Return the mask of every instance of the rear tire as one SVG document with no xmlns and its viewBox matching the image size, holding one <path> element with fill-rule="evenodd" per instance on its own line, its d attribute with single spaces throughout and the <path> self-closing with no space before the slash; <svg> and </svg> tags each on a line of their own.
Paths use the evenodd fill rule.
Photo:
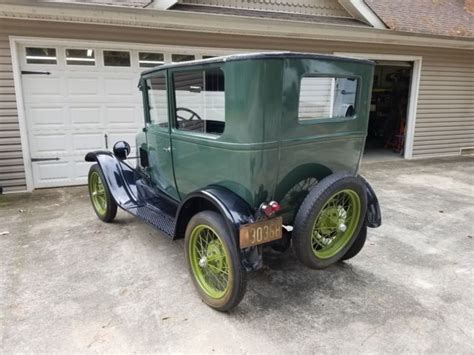
<svg viewBox="0 0 474 355">
<path fill-rule="evenodd" d="M 211 307 L 219 311 L 229 311 L 240 303 L 246 291 L 246 273 L 241 266 L 240 257 L 240 251 L 233 236 L 229 231 L 222 216 L 214 211 L 202 211 L 192 217 L 187 226 L 185 236 L 185 255 L 188 268 L 197 291 L 204 302 Z"/>
<path fill-rule="evenodd" d="M 309 193 L 301 205 L 295 218 L 292 242 L 295 253 L 300 261 L 305 265 L 313 269 L 319 269 L 324 268 L 340 260 L 348 251 L 355 241 L 363 224 L 366 212 L 367 199 L 365 188 L 362 181 L 357 177 L 345 174 L 332 174 L 320 181 Z"/>
<path fill-rule="evenodd" d="M 91 203 L 98 218 L 107 223 L 112 222 L 116 216 L 117 212 L 117 204 L 111 194 L 102 172 L 98 164 L 95 164 L 91 166 L 88 177 L 88 186 Z"/>
</svg>

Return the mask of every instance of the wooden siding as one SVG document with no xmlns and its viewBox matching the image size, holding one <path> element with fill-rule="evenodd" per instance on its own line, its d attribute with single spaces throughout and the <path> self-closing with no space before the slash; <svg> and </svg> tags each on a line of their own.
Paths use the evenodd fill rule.
<svg viewBox="0 0 474 355">
<path fill-rule="evenodd" d="M 219 48 L 285 50 L 327 53 L 340 52 L 368 53 L 419 56 L 423 58 L 413 151 L 413 157 L 420 157 L 459 154 L 462 147 L 474 147 L 474 64 L 472 51 L 423 47 L 364 44 L 344 42 L 234 35 L 222 35 L 203 33 L 144 29 L 140 28 L 119 28 L 111 26 L 68 24 L 53 22 L 8 20 L 2 19 L 0 26 L 0 183 L 6 191 L 25 190 L 25 182 L 16 104 L 8 38 L 9 35 L 50 38 L 60 38 L 138 43 L 163 45 L 196 46 Z"/>
</svg>

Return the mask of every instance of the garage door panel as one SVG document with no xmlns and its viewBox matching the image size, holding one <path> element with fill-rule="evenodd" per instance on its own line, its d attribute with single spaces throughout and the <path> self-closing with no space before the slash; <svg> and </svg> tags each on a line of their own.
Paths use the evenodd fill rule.
<svg viewBox="0 0 474 355">
<path fill-rule="evenodd" d="M 68 151 L 68 137 L 64 134 L 54 134 L 43 135 L 37 134 L 31 139 L 32 145 L 32 151 L 38 153 L 51 155 L 60 154 Z"/>
<path fill-rule="evenodd" d="M 137 81 L 135 83 L 128 78 L 104 78 L 104 88 L 106 96 L 130 96 L 137 97 L 137 90 L 138 92 L 137 85 Z"/>
<path fill-rule="evenodd" d="M 101 107 L 86 107 L 70 106 L 69 109 L 69 116 L 71 123 L 74 127 L 80 127 L 84 125 L 102 126 L 103 124 L 102 120 Z"/>
<path fill-rule="evenodd" d="M 43 187 L 52 186 L 52 183 L 57 182 L 64 182 L 70 179 L 70 162 L 62 162 L 41 162 L 33 163 L 33 169 L 35 174 L 36 182 L 38 187 Z"/>
<path fill-rule="evenodd" d="M 61 107 L 46 107 L 30 106 L 27 110 L 27 115 L 30 122 L 30 126 L 34 129 L 49 129 L 53 127 L 58 128 L 64 128 L 65 124 L 65 110 Z"/>
<path fill-rule="evenodd" d="M 137 127 L 137 120 L 138 122 L 137 113 L 137 108 L 134 106 L 112 107 L 108 106 L 105 110 L 106 121 L 108 125 L 112 128 L 113 127 Z"/>
<path fill-rule="evenodd" d="M 85 133 L 77 134 L 77 133 L 73 135 L 73 144 L 72 148 L 74 152 L 83 152 L 85 153 L 91 150 L 97 150 L 102 149 L 105 141 L 104 134 L 98 133 Z"/>
<path fill-rule="evenodd" d="M 68 78 L 67 81 L 67 94 L 73 96 L 81 96 L 81 99 L 84 99 L 83 95 L 84 96 L 92 95 L 95 96 L 99 94 L 99 80 L 96 78 Z"/>
<path fill-rule="evenodd" d="M 51 77 L 47 75 L 22 75 L 23 80 L 24 94 L 25 97 L 33 100 L 38 97 L 44 100 L 46 96 L 51 96 L 62 97 L 64 90 L 62 90 L 62 82 L 61 78 L 57 77 Z"/>
</svg>

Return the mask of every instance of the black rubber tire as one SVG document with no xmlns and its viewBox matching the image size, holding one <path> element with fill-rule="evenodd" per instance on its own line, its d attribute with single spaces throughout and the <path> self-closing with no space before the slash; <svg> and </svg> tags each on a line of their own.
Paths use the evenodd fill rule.
<svg viewBox="0 0 474 355">
<path fill-rule="evenodd" d="M 89 194 L 93 208 L 98 218 L 104 222 L 108 223 L 112 222 L 115 218 L 117 213 L 117 204 L 114 199 L 110 192 L 109 188 L 106 182 L 101 169 L 98 164 L 93 164 L 90 169 L 88 176 L 88 186 Z M 96 209 L 92 200 L 92 193 L 90 187 L 90 177 L 93 172 L 98 173 L 105 190 L 107 204 L 106 213 L 102 215 Z"/>
<path fill-rule="evenodd" d="M 357 236 L 353 244 L 352 245 L 344 255 L 341 259 L 341 261 L 350 259 L 356 256 L 362 249 L 366 241 L 367 233 L 367 226 L 364 220 L 364 223 Z"/>
<path fill-rule="evenodd" d="M 185 238 L 185 254 L 187 266 L 196 289 L 204 303 L 218 311 L 225 312 L 234 308 L 240 303 L 244 296 L 246 291 L 246 272 L 241 265 L 240 256 L 240 250 L 238 249 L 236 241 L 233 236 L 229 231 L 222 216 L 218 213 L 213 211 L 202 211 L 193 216 L 186 227 Z M 192 231 L 196 226 L 205 224 L 212 228 L 218 235 L 230 258 L 229 266 L 231 271 L 231 284 L 230 288 L 222 298 L 216 299 L 209 297 L 202 289 L 195 277 L 191 265 L 189 251 L 189 245 Z"/>
<path fill-rule="evenodd" d="M 358 177 L 341 173 L 332 174 L 321 180 L 308 194 L 297 212 L 293 226 L 292 243 L 293 248 L 298 259 L 306 266 L 313 269 L 321 269 L 335 263 L 341 259 L 351 247 L 359 233 L 364 221 L 367 205 L 366 191 L 362 181 Z M 358 223 L 351 238 L 334 256 L 324 259 L 319 258 L 313 253 L 311 243 L 312 228 L 315 220 L 329 198 L 339 191 L 346 189 L 350 189 L 356 192 L 359 196 L 361 207 L 360 214 Z"/>
</svg>

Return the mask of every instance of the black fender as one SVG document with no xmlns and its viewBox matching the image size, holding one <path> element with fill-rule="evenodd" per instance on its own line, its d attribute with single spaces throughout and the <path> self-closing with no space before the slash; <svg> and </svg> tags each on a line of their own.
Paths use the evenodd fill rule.
<svg viewBox="0 0 474 355">
<path fill-rule="evenodd" d="M 212 209 L 218 211 L 223 217 L 229 229 L 233 234 L 235 238 L 237 247 L 239 247 L 239 243 L 238 234 L 240 225 L 253 221 L 253 212 L 248 203 L 235 193 L 224 187 L 216 185 L 210 185 L 205 188 L 195 191 L 187 195 L 178 208 L 176 215 L 176 225 L 174 238 L 183 238 L 185 233 L 186 226 L 193 215 L 200 211 L 207 209 Z"/>
<path fill-rule="evenodd" d="M 205 188 L 195 191 L 186 196 L 178 208 L 176 215 L 175 233 L 174 238 L 183 238 L 188 223 L 192 216 L 201 211 L 208 209 L 215 210 L 222 215 L 229 230 L 236 244 L 236 247 L 240 250 L 241 264 L 246 271 L 252 271 L 261 268 L 262 264 L 262 250 L 259 246 L 244 249 L 240 249 L 239 231 L 240 225 L 255 221 L 252 209 L 249 204 L 238 195 L 226 188 L 218 185 L 211 185 Z"/>
<path fill-rule="evenodd" d="M 121 208 L 126 209 L 136 206 L 137 202 L 137 191 L 134 170 L 122 162 L 112 153 L 108 151 L 94 151 L 86 154 L 85 159 L 88 162 L 97 162 L 101 169 L 110 192 L 115 201 Z"/>
<path fill-rule="evenodd" d="M 380 206 L 376 195 L 373 189 L 368 181 L 363 177 L 359 175 L 359 177 L 364 184 L 366 189 L 367 197 L 367 209 L 366 218 L 367 226 L 371 228 L 375 228 L 379 227 L 382 223 L 382 218 Z"/>
</svg>

